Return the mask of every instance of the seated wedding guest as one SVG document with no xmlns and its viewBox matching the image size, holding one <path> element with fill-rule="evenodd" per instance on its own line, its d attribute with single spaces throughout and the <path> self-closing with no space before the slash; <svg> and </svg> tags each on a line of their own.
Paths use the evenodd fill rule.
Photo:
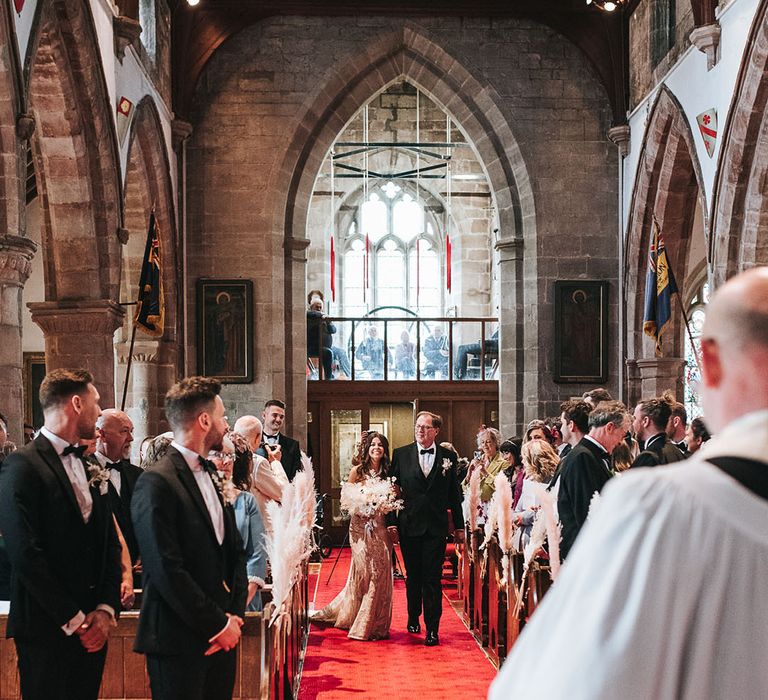
<svg viewBox="0 0 768 700">
<path fill-rule="evenodd" d="M 613 400 L 611 394 L 604 388 L 600 387 L 587 391 L 582 394 L 582 399 L 588 403 L 594 408 L 600 402 Z"/>
<path fill-rule="evenodd" d="M 266 532 L 272 533 L 272 522 L 266 506 L 269 501 L 281 502 L 283 490 L 289 482 L 281 463 L 279 459 L 280 449 L 279 445 L 269 448 L 268 457 L 264 457 L 255 452 L 261 447 L 263 430 L 261 421 L 257 417 L 250 415 L 245 415 L 237 419 L 234 426 L 234 432 L 240 434 L 247 440 L 248 446 L 253 454 L 253 468 L 250 489 L 258 504 Z"/>
<path fill-rule="evenodd" d="M 458 347 L 457 354 L 456 365 L 454 369 L 454 377 L 459 380 L 463 379 L 467 376 L 468 360 L 470 354 L 478 358 L 484 350 L 480 342 L 463 344 Z M 486 355 L 494 355 L 498 356 L 498 343 L 499 329 L 497 327 L 490 338 L 486 338 L 484 345 Z M 489 363 L 486 357 L 486 370 L 488 367 Z"/>
<path fill-rule="evenodd" d="M 561 560 L 565 560 L 587 518 L 591 501 L 595 493 L 599 493 L 613 475 L 610 468 L 610 456 L 614 449 L 625 436 L 630 424 L 630 418 L 625 406 L 620 402 L 609 401 L 599 403 L 589 415 L 589 431 L 565 458 L 561 471 L 557 507 L 562 529 L 562 540 L 560 546 Z"/>
<path fill-rule="evenodd" d="M 532 440 L 522 445 L 521 454 L 525 476 L 523 482 L 521 495 L 514 508 L 516 513 L 516 524 L 522 528 L 520 547 L 525 547 L 528 543 L 536 514 L 541 506 L 536 484 L 549 484 L 560 460 L 552 446 L 543 440 Z"/>
<path fill-rule="evenodd" d="M 173 439 L 164 433 L 148 440 L 145 449 L 144 456 L 141 461 L 140 468 L 145 470 L 159 461 L 166 453 L 170 447 Z"/>
<path fill-rule="evenodd" d="M 711 437 L 702 418 L 698 417 L 692 420 L 688 426 L 686 436 L 686 440 L 689 452 L 691 455 L 698 451 Z"/>
<path fill-rule="evenodd" d="M 468 488 L 470 479 L 474 470 L 479 469 L 481 474 L 480 489 L 480 500 L 478 517 L 484 522 L 487 514 L 487 509 L 495 489 L 495 476 L 509 465 L 498 451 L 502 441 L 501 433 L 496 428 L 484 428 L 477 434 L 477 443 L 479 451 L 475 453 L 475 458 L 470 462 L 466 476 L 462 484 L 465 490 Z"/>
<path fill-rule="evenodd" d="M 434 378 L 438 373 L 447 378 L 449 359 L 448 338 L 444 336 L 442 326 L 435 325 L 431 334 L 425 340 L 423 346 L 423 353 L 426 359 L 426 364 L 423 371 L 424 376 Z"/>
<path fill-rule="evenodd" d="M 252 453 L 245 438 L 235 432 L 229 432 L 223 439 L 221 451 L 209 452 L 209 459 L 215 464 L 218 471 L 231 481 L 234 491 L 228 490 L 228 497 L 234 508 L 236 522 L 246 556 L 246 571 L 248 579 L 247 610 L 260 611 L 262 607 L 260 590 L 264 588 L 267 568 L 267 559 L 264 543 L 265 528 L 256 500 L 250 491 L 253 467 L 252 462 Z"/>
<path fill-rule="evenodd" d="M 748 699 L 768 697 L 768 664 L 764 663 L 768 640 L 768 597 L 765 593 L 768 565 L 768 372 L 768 267 L 758 267 L 732 277 L 715 291 L 708 306 L 701 339 L 702 378 L 699 393 L 707 424 L 716 435 L 688 460 L 660 469 L 633 470 L 610 483 L 556 582 L 525 627 L 489 692 L 490 700 L 531 697 L 576 700 L 652 699 L 657 700 Z"/>
<path fill-rule="evenodd" d="M 384 375 L 384 354 L 385 350 L 383 340 L 378 337 L 378 329 L 374 324 L 368 327 L 366 337 L 357 348 L 356 355 L 362 361 L 363 370 L 369 373 L 371 379 L 382 379 Z"/>
<path fill-rule="evenodd" d="M 521 497 L 524 477 L 524 471 L 521 456 L 521 449 L 518 443 L 519 439 L 517 438 L 511 440 L 506 440 L 499 446 L 499 452 L 506 463 L 504 470 L 512 486 L 513 492 L 513 509 Z"/>
<path fill-rule="evenodd" d="M 407 330 L 403 330 L 401 334 L 401 342 L 395 348 L 395 370 L 400 373 L 401 378 L 408 379 L 415 377 L 416 362 L 415 364 L 415 347 L 414 343 L 410 341 L 410 337 Z"/>
<path fill-rule="evenodd" d="M 643 467 L 650 467 L 667 464 L 683 460 L 685 455 L 667 438 L 666 429 L 671 413 L 672 405 L 668 397 L 660 397 L 638 402 L 634 412 L 633 430 L 641 446 L 641 451 L 632 464 L 632 468 Z"/>
<path fill-rule="evenodd" d="M 307 315 L 307 331 L 308 357 L 320 357 L 320 350 L 322 350 L 324 373 L 324 378 L 332 379 L 334 375 L 325 373 L 327 356 L 325 349 L 330 348 L 331 364 L 331 370 L 335 362 L 344 377 L 351 377 L 351 368 L 348 354 L 345 350 L 333 344 L 332 336 L 337 333 L 335 325 L 326 320 L 323 308 L 325 302 L 323 293 L 318 290 L 311 290 L 307 297 L 309 308 Z"/>
</svg>

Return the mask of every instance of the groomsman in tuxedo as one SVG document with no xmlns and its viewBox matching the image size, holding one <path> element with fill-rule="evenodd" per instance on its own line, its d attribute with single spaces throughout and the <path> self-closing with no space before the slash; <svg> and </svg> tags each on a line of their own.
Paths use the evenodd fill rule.
<svg viewBox="0 0 768 700">
<path fill-rule="evenodd" d="M 671 413 L 671 403 L 667 397 L 649 399 L 638 403 L 633 414 L 633 429 L 641 447 L 641 451 L 632 463 L 631 467 L 651 467 L 673 463 L 685 459 L 683 453 L 667 437 L 666 429 Z"/>
<path fill-rule="evenodd" d="M 100 413 L 99 396 L 90 373 L 82 369 L 58 369 L 47 374 L 40 387 L 40 401 L 44 416 L 44 427 L 33 441 L 7 457 L 0 473 L 0 522 L 12 568 L 10 611 L 6 635 L 15 639 L 22 696 L 25 700 L 96 700 L 104 666 L 107 639 L 120 603 L 120 550 L 107 495 L 107 484 L 95 466 L 88 471 L 82 457 L 85 448 L 77 446 L 80 441 L 94 438 L 96 420 Z"/>
<path fill-rule="evenodd" d="M 216 468 L 206 459 L 211 450 L 221 450 L 223 437 L 228 429 L 218 380 L 191 376 L 172 386 L 165 398 L 165 413 L 175 437 L 165 456 L 138 478 L 132 500 L 132 515 L 142 561 L 144 594 L 134 650 L 146 654 L 153 700 L 231 700 L 236 670 L 236 648 L 240 640 L 247 593 L 245 558 L 232 506 L 224 501 L 214 478 Z"/>
<path fill-rule="evenodd" d="M 589 415 L 588 422 L 589 431 L 569 452 L 562 466 L 558 496 L 558 513 L 562 527 L 560 550 L 561 559 L 565 560 L 587 518 L 593 495 L 600 492 L 613 475 L 610 464 L 610 455 L 625 436 L 630 424 L 630 417 L 623 403 L 616 401 L 599 402 Z"/>
<path fill-rule="evenodd" d="M 301 467 L 301 452 L 299 442 L 281 433 L 285 420 L 285 404 L 281 401 L 274 398 L 266 402 L 262 417 L 263 429 L 262 444 L 256 453 L 263 457 L 276 459 L 280 461 L 288 478 L 291 482 Z"/>
<path fill-rule="evenodd" d="M 103 468 L 108 469 L 110 474 L 108 486 L 108 493 L 112 511 L 128 547 L 132 566 L 136 572 L 139 565 L 139 550 L 131 520 L 130 503 L 137 479 L 144 472 L 141 468 L 130 463 L 130 451 L 133 440 L 133 424 L 129 416 L 121 410 L 113 408 L 103 410 L 97 422 L 97 437 L 95 458 Z M 135 573 L 134 583 L 137 588 L 141 586 L 140 573 Z"/>
<path fill-rule="evenodd" d="M 439 644 L 438 630 L 442 609 L 442 595 L 441 582 L 448 530 L 447 509 L 451 510 L 453 520 L 455 541 L 462 541 L 464 536 L 460 486 L 456 474 L 456 454 L 435 443 L 443 420 L 437 415 L 423 410 L 417 416 L 415 427 L 415 442 L 393 450 L 392 473 L 402 492 L 404 507 L 397 517 L 388 517 L 388 529 L 394 541 L 399 539 L 405 563 L 407 579 L 408 631 L 415 634 L 421 631 L 420 618 L 423 609 L 426 632 L 425 644 L 430 647 Z"/>
</svg>

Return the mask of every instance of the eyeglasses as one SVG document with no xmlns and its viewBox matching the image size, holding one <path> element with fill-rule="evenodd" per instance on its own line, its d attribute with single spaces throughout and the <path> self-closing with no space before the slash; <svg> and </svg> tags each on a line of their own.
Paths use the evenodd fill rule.
<svg viewBox="0 0 768 700">
<path fill-rule="evenodd" d="M 209 458 L 216 459 L 226 462 L 234 462 L 235 458 L 233 454 L 219 451 L 210 451 L 209 454 Z"/>
<path fill-rule="evenodd" d="M 432 426 L 416 425 L 415 428 L 416 431 L 428 431 L 436 429 Z"/>
</svg>

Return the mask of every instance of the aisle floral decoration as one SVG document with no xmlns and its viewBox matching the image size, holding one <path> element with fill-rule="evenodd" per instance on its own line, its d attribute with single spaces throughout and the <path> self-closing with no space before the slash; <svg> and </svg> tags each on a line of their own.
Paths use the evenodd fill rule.
<svg viewBox="0 0 768 700">
<path fill-rule="evenodd" d="M 298 472 L 295 478 L 284 487 L 281 504 L 270 500 L 266 505 L 267 511 L 273 522 L 272 532 L 265 536 L 266 548 L 272 570 L 272 593 L 275 609 L 270 622 L 278 627 L 283 624 L 290 624 L 290 597 L 294 586 L 300 576 L 303 563 L 310 557 L 313 547 L 311 533 L 315 519 L 315 506 L 316 502 L 314 472 L 311 462 L 308 458 L 302 458 L 303 470 Z"/>
<path fill-rule="evenodd" d="M 544 516 L 539 511 L 534 522 L 530 539 L 524 550 L 524 566 L 518 591 L 515 609 L 515 617 L 518 614 L 522 603 L 527 576 L 530 566 L 539 550 L 544 546 L 546 539 L 546 525 Z"/>
<path fill-rule="evenodd" d="M 502 587 L 512 582 L 511 567 L 511 557 L 515 550 L 515 535 L 516 531 L 515 518 L 512 504 L 513 500 L 512 484 L 504 472 L 500 472 L 495 479 L 495 489 L 489 512 L 489 518 L 494 520 L 497 532 L 497 537 L 502 554 Z"/>
<path fill-rule="evenodd" d="M 550 577 L 554 583 L 559 574 L 560 566 L 560 560 L 559 549 L 561 538 L 561 526 L 555 514 L 555 498 L 551 491 L 547 491 L 545 484 L 538 484 L 538 495 L 541 505 L 540 517 L 544 518 L 550 566 Z"/>
<path fill-rule="evenodd" d="M 366 535 L 370 536 L 373 532 L 375 526 L 374 519 L 377 515 L 385 515 L 392 512 L 401 510 L 403 506 L 403 501 L 397 497 L 394 478 L 371 477 L 359 482 L 346 482 L 342 484 L 340 504 L 342 512 L 349 516 L 358 515 L 366 520 L 365 527 Z"/>
<path fill-rule="evenodd" d="M 480 506 L 480 484 L 482 479 L 479 468 L 475 468 L 470 477 L 467 493 L 467 501 L 468 519 L 470 527 L 470 538 L 473 537 L 478 525 L 478 513 Z M 471 541 L 467 543 L 467 549 L 471 562 L 474 558 L 473 549 Z"/>
</svg>

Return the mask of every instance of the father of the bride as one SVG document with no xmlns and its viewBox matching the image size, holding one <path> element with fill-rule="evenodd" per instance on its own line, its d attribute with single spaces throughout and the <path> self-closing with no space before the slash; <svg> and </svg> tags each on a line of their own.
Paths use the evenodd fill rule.
<svg viewBox="0 0 768 700">
<path fill-rule="evenodd" d="M 388 521 L 389 531 L 395 541 L 399 538 L 405 563 L 407 578 L 408 632 L 420 633 L 420 616 L 423 609 L 426 632 L 425 644 L 430 647 L 439 644 L 438 630 L 442 609 L 441 577 L 448 532 L 447 509 L 451 510 L 455 532 L 455 541 L 461 541 L 464 536 L 460 486 L 457 479 L 455 454 L 436 444 L 435 440 L 442 424 L 440 416 L 423 410 L 417 415 L 415 427 L 415 442 L 393 450 L 392 473 L 402 492 L 404 507 L 397 517 L 391 516 Z"/>
</svg>

